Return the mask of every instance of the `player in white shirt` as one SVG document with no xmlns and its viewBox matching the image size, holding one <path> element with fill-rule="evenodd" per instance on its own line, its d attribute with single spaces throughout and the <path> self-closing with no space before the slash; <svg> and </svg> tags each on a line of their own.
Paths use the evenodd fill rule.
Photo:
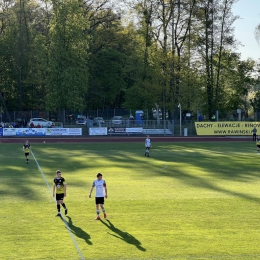
<svg viewBox="0 0 260 260">
<path fill-rule="evenodd" d="M 93 192 L 94 187 L 96 187 L 96 194 L 95 198 L 96 208 L 97 217 L 94 219 L 99 220 L 100 220 L 100 206 L 102 210 L 105 218 L 107 217 L 106 212 L 104 206 L 104 198 L 107 198 L 107 188 L 105 180 L 102 179 L 102 175 L 103 174 L 99 173 L 97 175 L 97 181 L 96 179 L 93 183 L 90 191 L 89 198 L 91 198 L 92 190 Z"/>
<path fill-rule="evenodd" d="M 145 156 L 149 157 L 150 151 L 151 145 L 152 147 L 150 137 L 148 134 L 147 137 L 145 140 L 145 147 L 146 151 L 145 152 Z"/>
</svg>

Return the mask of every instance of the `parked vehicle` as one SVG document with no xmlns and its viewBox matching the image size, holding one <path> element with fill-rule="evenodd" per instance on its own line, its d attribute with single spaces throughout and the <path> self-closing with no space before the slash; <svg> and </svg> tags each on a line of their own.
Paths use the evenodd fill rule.
<svg viewBox="0 0 260 260">
<path fill-rule="evenodd" d="M 40 126 L 41 127 L 45 127 L 50 128 L 55 126 L 55 124 L 51 121 L 45 120 L 47 119 L 39 118 L 34 118 L 30 119 L 30 120 L 28 124 L 29 127 L 33 127 L 31 126 L 35 127 L 35 128 Z"/>
<path fill-rule="evenodd" d="M 123 120 L 123 117 L 121 116 L 114 116 L 112 119 L 112 124 L 117 125 L 122 124 Z"/>
<path fill-rule="evenodd" d="M 77 117 L 76 124 L 79 125 L 86 125 L 87 121 L 87 120 L 86 116 L 82 115 L 78 115 Z"/>
<path fill-rule="evenodd" d="M 93 125 L 98 125 L 99 126 L 105 123 L 104 122 L 104 121 L 102 117 L 95 117 L 93 120 Z"/>
</svg>

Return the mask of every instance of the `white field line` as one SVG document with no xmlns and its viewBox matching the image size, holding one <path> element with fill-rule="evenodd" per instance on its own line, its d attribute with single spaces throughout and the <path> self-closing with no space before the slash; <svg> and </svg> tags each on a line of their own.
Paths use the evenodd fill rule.
<svg viewBox="0 0 260 260">
<path fill-rule="evenodd" d="M 70 235 L 76 249 L 80 257 L 80 260 L 85 260 L 85 259 L 78 245 L 77 241 L 76 241 L 74 236 L 69 226 L 67 221 L 66 221 L 61 212 L 61 217 Z M 49 191 L 52 197 L 52 194 L 53 196 L 52 190 L 46 178 L 44 173 L 41 168 L 34 154 L 31 149 L 31 152 L 30 152 L 34 159 L 38 167 L 38 168 L 41 173 L 44 180 Z M 56 201 L 54 197 L 53 198 L 53 199 L 56 205 Z"/>
</svg>

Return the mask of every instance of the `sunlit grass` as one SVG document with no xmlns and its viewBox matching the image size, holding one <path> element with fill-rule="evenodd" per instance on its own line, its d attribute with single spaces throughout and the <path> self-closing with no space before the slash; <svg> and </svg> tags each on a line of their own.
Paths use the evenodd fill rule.
<svg viewBox="0 0 260 260">
<path fill-rule="evenodd" d="M 260 178 L 258 172 L 260 156 L 256 154 L 254 143 L 221 143 L 153 143 L 150 158 L 144 157 L 144 145 L 139 143 L 116 143 L 50 144 L 32 144 L 33 153 L 40 167 L 36 163 L 31 155 L 27 166 L 20 144 L 2 144 L 0 158 L 1 171 L 0 180 L 1 210 L 0 222 L 3 231 L 0 237 L 1 251 L 1 259 L 124 259 L 260 259 L 260 249 L 258 243 L 260 236 L 259 208 L 260 204 L 259 193 Z M 97 172 L 101 172 L 108 185 L 108 198 L 105 203 L 109 220 L 95 221 L 95 208 L 94 199 L 88 199 L 89 190 Z M 57 169 L 61 170 L 68 185 L 68 193 L 65 202 L 69 209 L 69 215 L 64 217 L 65 221 L 55 217 L 56 207 L 51 194 L 53 180 Z"/>
</svg>

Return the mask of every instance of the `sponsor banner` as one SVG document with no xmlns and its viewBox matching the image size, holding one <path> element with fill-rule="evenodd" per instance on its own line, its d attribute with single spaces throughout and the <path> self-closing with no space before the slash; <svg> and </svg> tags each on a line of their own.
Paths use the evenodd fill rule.
<svg viewBox="0 0 260 260">
<path fill-rule="evenodd" d="M 82 135 L 82 128 L 2 128 L 2 135 L 5 136 L 52 136 L 69 136 Z M 0 135 L 1 137 L 1 132 Z"/>
<path fill-rule="evenodd" d="M 46 134 L 47 136 L 51 135 L 60 136 L 64 135 L 68 135 L 68 133 L 67 128 L 47 128 L 46 130 Z"/>
<path fill-rule="evenodd" d="M 16 130 L 16 136 L 45 136 L 46 132 L 46 129 L 44 128 L 15 128 Z"/>
<path fill-rule="evenodd" d="M 82 135 L 82 128 L 68 128 L 68 135 Z"/>
<path fill-rule="evenodd" d="M 0 128 L 0 136 L 3 136 L 3 128 Z"/>
<path fill-rule="evenodd" d="M 143 127 L 138 127 L 136 128 L 126 128 L 126 133 L 139 133 L 137 134 L 141 133 L 142 135 L 143 131 Z"/>
<path fill-rule="evenodd" d="M 3 131 L 3 136 L 44 136 L 45 134 L 45 128 L 4 128 Z"/>
<path fill-rule="evenodd" d="M 89 135 L 107 135 L 107 127 L 97 127 L 95 128 L 89 128 Z"/>
<path fill-rule="evenodd" d="M 3 136 L 16 136 L 16 133 L 15 128 L 3 128 Z"/>
<path fill-rule="evenodd" d="M 120 128 L 117 127 L 113 128 L 114 133 L 126 133 L 126 128 Z"/>
<path fill-rule="evenodd" d="M 110 127 L 108 130 L 108 134 L 126 134 L 125 128 Z"/>
<path fill-rule="evenodd" d="M 201 121 L 203 122 L 195 122 L 195 126 L 197 134 L 198 135 L 204 135 L 225 136 L 237 136 L 252 135 L 252 130 L 255 126 L 260 131 L 260 122 L 249 122 L 239 121 L 229 122 L 231 121 L 223 122 L 205 122 Z"/>
<path fill-rule="evenodd" d="M 112 127 L 108 128 L 108 134 L 142 134 L 143 132 L 143 127 L 129 128 L 123 128 Z"/>
<path fill-rule="evenodd" d="M 47 128 L 46 131 L 46 135 L 48 136 L 52 135 L 51 136 L 55 135 L 53 136 L 65 136 L 78 135 L 82 135 L 82 128 Z"/>
</svg>

